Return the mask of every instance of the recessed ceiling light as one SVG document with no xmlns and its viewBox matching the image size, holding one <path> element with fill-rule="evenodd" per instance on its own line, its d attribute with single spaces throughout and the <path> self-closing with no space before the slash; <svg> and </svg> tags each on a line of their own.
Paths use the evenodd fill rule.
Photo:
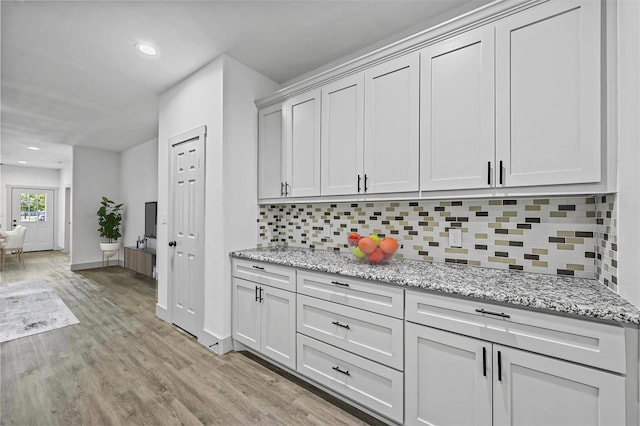
<svg viewBox="0 0 640 426">
<path fill-rule="evenodd" d="M 38 147 L 32 146 L 28 146 L 30 147 L 27 147 L 27 149 L 35 151 L 39 151 L 41 149 Z"/>
<path fill-rule="evenodd" d="M 17 162 L 20 164 L 27 164 L 27 162 L 25 161 L 20 160 L 20 161 Z"/>
<path fill-rule="evenodd" d="M 141 52 L 147 55 L 148 55 L 152 56 L 157 54 L 157 52 L 155 48 L 148 44 L 144 43 L 138 43 L 134 46 Z"/>
</svg>

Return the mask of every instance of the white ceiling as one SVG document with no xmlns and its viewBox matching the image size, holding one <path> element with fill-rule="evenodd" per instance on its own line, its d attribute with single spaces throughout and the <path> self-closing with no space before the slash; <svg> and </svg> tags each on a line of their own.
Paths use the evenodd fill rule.
<svg viewBox="0 0 640 426">
<path fill-rule="evenodd" d="M 158 119 L 157 100 L 161 93 L 222 53 L 226 53 L 279 83 L 284 83 L 298 76 L 372 46 L 379 46 L 415 32 L 432 24 L 485 4 L 491 0 L 393 0 L 329 1 L 309 0 L 287 1 L 268 0 L 256 1 L 4 1 L 0 2 L 1 101 L 0 128 L 2 162 L 9 165 L 23 159 L 31 166 L 59 168 L 63 149 L 57 150 L 56 145 L 76 145 L 122 151 L 157 137 Z M 146 57 L 134 49 L 134 44 L 140 41 L 152 43 L 160 53 L 155 57 Z M 27 151 L 25 147 L 33 145 L 43 147 L 39 152 Z"/>
</svg>

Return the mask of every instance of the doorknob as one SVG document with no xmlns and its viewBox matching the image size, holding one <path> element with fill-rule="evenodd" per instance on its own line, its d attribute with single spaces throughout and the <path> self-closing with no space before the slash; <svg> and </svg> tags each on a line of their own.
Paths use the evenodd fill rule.
<svg viewBox="0 0 640 426">
<path fill-rule="evenodd" d="M 170 241 L 169 244 L 170 247 L 175 247 L 177 245 L 176 241 Z"/>
</svg>

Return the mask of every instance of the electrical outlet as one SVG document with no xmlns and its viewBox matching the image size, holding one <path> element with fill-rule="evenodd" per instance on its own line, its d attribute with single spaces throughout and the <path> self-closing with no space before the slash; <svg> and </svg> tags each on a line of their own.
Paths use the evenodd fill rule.
<svg viewBox="0 0 640 426">
<path fill-rule="evenodd" d="M 450 228 L 449 231 L 449 245 L 450 247 L 461 248 L 462 246 L 462 229 L 458 228 Z"/>
</svg>

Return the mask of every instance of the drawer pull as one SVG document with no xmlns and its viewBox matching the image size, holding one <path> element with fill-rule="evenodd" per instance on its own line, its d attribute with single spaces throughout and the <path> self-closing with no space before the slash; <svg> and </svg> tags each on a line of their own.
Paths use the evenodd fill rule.
<svg viewBox="0 0 640 426">
<path fill-rule="evenodd" d="M 482 314 L 492 315 L 504 318 L 510 318 L 510 315 L 503 313 L 502 313 L 487 311 L 483 309 L 476 309 L 475 311 Z"/>
<path fill-rule="evenodd" d="M 262 270 L 264 270 L 264 267 L 257 266 L 253 265 L 252 267 L 255 269 Z"/>
<path fill-rule="evenodd" d="M 349 284 L 348 283 L 344 283 L 336 281 L 332 281 L 331 283 L 337 285 L 343 286 L 345 287 L 349 287 Z"/>
<path fill-rule="evenodd" d="M 350 376 L 350 374 L 348 370 L 345 370 L 347 371 L 341 369 L 337 366 L 332 367 L 332 369 L 336 371 L 345 375 Z"/>
<path fill-rule="evenodd" d="M 338 322 L 339 321 L 335 321 L 331 323 L 333 324 L 340 327 L 350 330 L 350 326 L 349 325 L 345 325 Z"/>
</svg>

